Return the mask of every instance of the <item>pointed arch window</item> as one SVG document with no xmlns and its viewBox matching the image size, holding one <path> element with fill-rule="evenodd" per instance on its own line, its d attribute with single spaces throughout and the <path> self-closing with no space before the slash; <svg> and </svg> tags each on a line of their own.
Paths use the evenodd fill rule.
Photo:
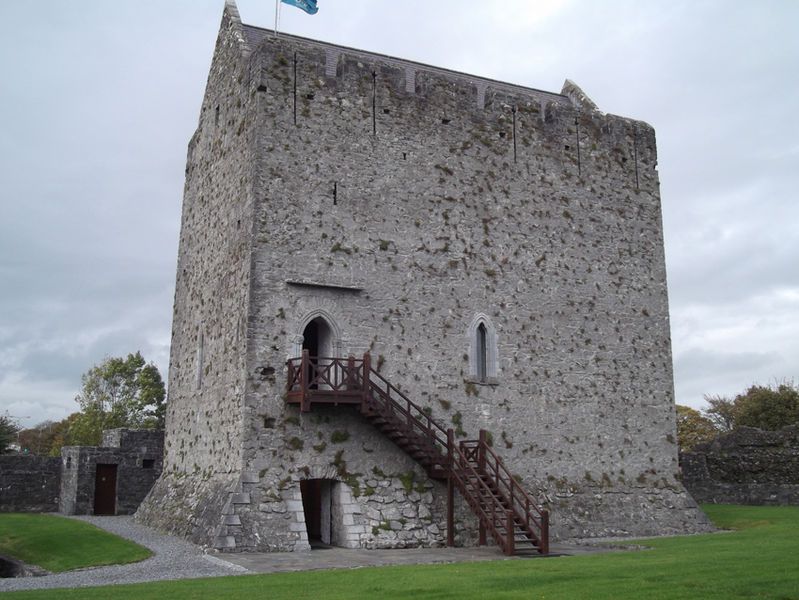
<svg viewBox="0 0 799 600">
<path fill-rule="evenodd" d="M 486 314 L 478 314 L 473 320 L 468 329 L 469 349 L 469 378 L 476 383 L 491 384 L 497 384 L 498 366 L 498 351 L 496 330 Z"/>
</svg>

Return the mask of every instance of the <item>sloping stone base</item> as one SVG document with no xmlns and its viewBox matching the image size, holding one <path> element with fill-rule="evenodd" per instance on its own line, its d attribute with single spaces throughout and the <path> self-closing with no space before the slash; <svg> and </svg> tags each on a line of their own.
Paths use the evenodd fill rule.
<svg viewBox="0 0 799 600">
<path fill-rule="evenodd" d="M 597 487 L 559 493 L 551 496 L 551 531 L 553 540 L 600 537 L 638 537 L 703 533 L 714 531 L 712 523 L 686 491 L 678 487 L 659 488 L 639 487 L 624 487 L 602 488 Z"/>
<path fill-rule="evenodd" d="M 221 525 L 224 521 L 224 513 L 239 480 L 238 474 L 214 475 L 207 479 L 191 475 L 171 472 L 162 474 L 136 513 L 135 521 L 187 539 L 197 544 L 208 547 L 213 546 Z"/>
</svg>

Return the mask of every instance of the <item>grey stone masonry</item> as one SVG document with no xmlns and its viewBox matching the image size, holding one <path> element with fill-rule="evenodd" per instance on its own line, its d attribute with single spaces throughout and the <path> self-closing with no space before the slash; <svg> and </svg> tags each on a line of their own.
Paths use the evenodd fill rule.
<svg viewBox="0 0 799 600">
<path fill-rule="evenodd" d="M 175 296 L 164 472 L 136 518 L 224 551 L 308 549 L 319 520 L 323 539 L 348 547 L 438 546 L 445 543 L 446 488 L 348 406 L 315 407 L 308 414 L 285 402 L 286 360 L 312 347 L 323 356 L 359 356 L 368 351 L 379 372 L 463 440 L 486 428 L 512 473 L 550 509 L 553 538 L 693 532 L 709 529 L 709 523 L 679 482 L 667 296 L 655 133 L 647 123 L 602 113 L 577 85 L 568 81 L 562 93 L 547 92 L 243 25 L 233 2 L 226 2 L 196 133 L 189 143 Z M 474 544 L 476 522 L 458 498 L 456 544 Z M 311 480 L 322 481 L 321 510 L 302 489 Z"/>
<path fill-rule="evenodd" d="M 690 493 L 698 502 L 762 505 L 799 505 L 799 424 L 776 431 L 767 431 L 746 427 L 720 436 L 711 442 L 696 446 L 692 451 L 680 454 L 683 482 Z"/>
<path fill-rule="evenodd" d="M 94 514 L 95 482 L 98 464 L 116 466 L 115 515 L 134 514 L 161 473 L 163 462 L 163 442 L 164 432 L 160 430 L 134 430 L 121 428 L 103 431 L 103 446 L 69 446 L 62 448 L 60 463 L 62 470 L 59 511 L 65 514 Z"/>
<path fill-rule="evenodd" d="M 61 473 L 61 460 L 57 457 L 46 457 L 31 455 L 10 454 L 0 456 L 0 512 L 53 512 L 58 510 Z"/>
</svg>

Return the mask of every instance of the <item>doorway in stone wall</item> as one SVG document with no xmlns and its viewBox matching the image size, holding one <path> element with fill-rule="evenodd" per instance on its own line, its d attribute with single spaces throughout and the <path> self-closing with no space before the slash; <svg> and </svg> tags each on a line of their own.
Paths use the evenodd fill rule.
<svg viewBox="0 0 799 600">
<path fill-rule="evenodd" d="M 117 464 L 96 464 L 93 514 L 98 515 L 116 515 Z"/>
<path fill-rule="evenodd" d="M 316 317 L 307 324 L 303 332 L 303 337 L 302 350 L 308 350 L 311 356 L 322 357 L 329 357 L 334 356 L 335 336 L 333 330 L 326 320 L 322 317 Z"/>
<path fill-rule="evenodd" d="M 303 332 L 302 350 L 307 350 L 310 357 L 312 357 L 312 365 L 316 365 L 322 366 L 329 363 L 319 362 L 319 357 L 329 358 L 335 356 L 335 337 L 332 328 L 323 317 L 316 317 L 307 324 Z M 314 380 L 314 369 L 311 365 L 308 375 L 309 382 Z M 318 388 L 317 384 L 313 383 L 309 386 L 313 389 Z"/>
<path fill-rule="evenodd" d="M 300 481 L 300 486 L 305 520 L 309 543 L 312 549 L 317 549 L 330 547 L 333 537 L 332 508 L 332 493 L 335 482 L 329 479 L 309 479 Z"/>
</svg>

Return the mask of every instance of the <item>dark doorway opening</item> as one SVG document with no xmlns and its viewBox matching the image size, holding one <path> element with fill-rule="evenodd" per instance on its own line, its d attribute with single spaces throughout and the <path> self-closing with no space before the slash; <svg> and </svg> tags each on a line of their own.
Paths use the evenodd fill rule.
<svg viewBox="0 0 799 600">
<path fill-rule="evenodd" d="M 334 356 L 335 352 L 334 345 L 334 334 L 332 328 L 323 317 L 316 317 L 307 324 L 303 332 L 303 350 L 308 350 L 310 356 L 321 357 L 329 357 Z"/>
<path fill-rule="evenodd" d="M 116 515 L 116 500 L 117 464 L 97 464 L 95 478 L 94 509 L 94 515 Z"/>
<path fill-rule="evenodd" d="M 315 357 L 319 357 L 319 318 L 317 318 L 308 323 L 303 333 L 303 350 L 308 350 L 310 356 Z"/>
<path fill-rule="evenodd" d="M 332 480 L 318 479 L 302 480 L 300 484 L 305 520 L 309 543 L 313 549 L 330 547 L 332 530 L 331 521 L 332 495 Z"/>
<path fill-rule="evenodd" d="M 309 366 L 308 380 L 312 382 L 309 386 L 310 389 L 318 389 L 319 385 L 315 383 L 317 366 L 323 367 L 329 363 L 329 361 L 318 361 L 319 357 L 329 358 L 334 356 L 333 331 L 323 317 L 317 317 L 308 323 L 303 332 L 303 343 L 302 348 L 307 351 L 312 360 Z"/>
</svg>

